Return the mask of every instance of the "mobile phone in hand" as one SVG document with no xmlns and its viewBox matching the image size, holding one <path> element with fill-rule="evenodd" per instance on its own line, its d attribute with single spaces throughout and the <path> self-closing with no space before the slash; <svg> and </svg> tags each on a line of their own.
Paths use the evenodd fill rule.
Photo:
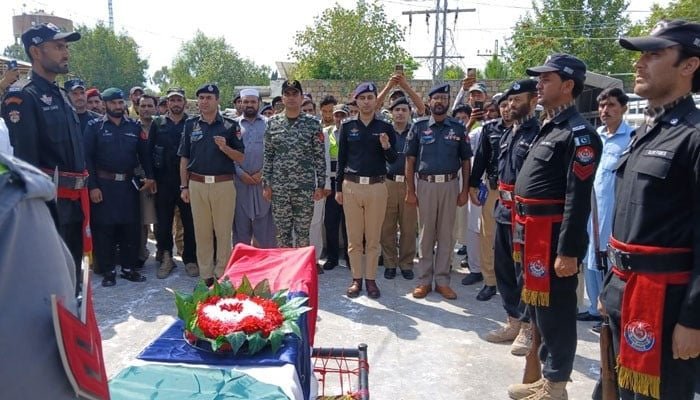
<svg viewBox="0 0 700 400">
<path fill-rule="evenodd" d="M 14 70 L 18 68 L 17 60 L 13 59 L 6 61 L 8 71 L 9 70 Z"/>
<path fill-rule="evenodd" d="M 471 77 L 476 78 L 476 68 L 468 68 L 467 71 L 467 77 Z"/>
<path fill-rule="evenodd" d="M 483 111 L 484 107 L 484 102 L 482 101 L 474 101 L 474 108 Z"/>
<path fill-rule="evenodd" d="M 395 72 L 398 73 L 403 74 L 404 72 L 404 65 L 402 64 L 396 64 L 395 67 Z"/>
</svg>

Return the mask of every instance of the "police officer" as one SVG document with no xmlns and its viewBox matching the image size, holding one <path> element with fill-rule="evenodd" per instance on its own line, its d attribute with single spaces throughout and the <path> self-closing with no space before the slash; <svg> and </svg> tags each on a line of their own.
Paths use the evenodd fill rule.
<svg viewBox="0 0 700 400">
<path fill-rule="evenodd" d="M 384 184 L 386 173 L 386 163 L 396 162 L 397 154 L 394 146 L 396 139 L 393 127 L 388 122 L 378 119 L 375 113 L 376 105 L 377 87 L 373 82 L 359 84 L 352 94 L 359 108 L 358 117 L 346 119 L 341 125 L 338 136 L 339 144 L 336 201 L 343 206 L 348 232 L 348 253 L 350 258 L 353 281 L 345 293 L 352 298 L 359 296 L 362 289 L 364 277 L 368 296 L 375 299 L 380 297 L 381 293 L 376 283 L 376 273 L 379 256 L 381 230 L 387 203 L 387 190 Z"/>
<path fill-rule="evenodd" d="M 277 231 L 277 246 L 282 247 L 294 247 L 293 237 L 296 237 L 296 247 L 304 247 L 309 245 L 309 232 L 314 209 L 314 200 L 320 200 L 324 195 L 323 189 L 326 178 L 326 165 L 323 135 L 318 119 L 301 112 L 301 105 L 303 101 L 301 84 L 296 79 L 282 83 L 282 100 L 284 104 L 284 111 L 277 114 L 268 120 L 265 133 L 264 146 L 263 181 L 264 187 L 263 194 L 267 201 L 271 201 L 274 221 Z"/>
<path fill-rule="evenodd" d="M 156 230 L 157 248 L 160 255 L 160 264 L 156 274 L 159 279 L 167 278 L 175 266 L 172 256 L 173 242 L 173 231 L 174 211 L 178 208 L 183 227 L 183 245 L 180 249 L 186 273 L 193 278 L 199 275 L 199 267 L 197 263 L 196 247 L 191 205 L 183 201 L 180 195 L 180 159 L 177 153 L 185 123 L 189 116 L 185 112 L 186 99 L 184 89 L 174 87 L 167 90 L 168 113 L 155 117 L 149 132 L 149 148 L 153 165 L 154 174 L 158 189 L 155 197 L 157 226 Z"/>
<path fill-rule="evenodd" d="M 661 20 L 648 37 L 620 38 L 620 45 L 626 49 L 641 52 L 635 64 L 634 93 L 649 100 L 644 124 L 636 130 L 631 143 L 617 164 L 614 220 L 609 250 L 609 259 L 613 269 L 601 295 L 602 304 L 610 319 L 622 399 L 660 399 L 689 400 L 694 398 L 694 384 L 699 375 L 700 337 L 700 210 L 700 111 L 696 109 L 691 94 L 700 92 L 700 24 L 681 20 Z"/>
<path fill-rule="evenodd" d="M 411 107 L 406 97 L 400 97 L 392 102 L 389 107 L 392 115 L 393 126 L 398 138 L 393 146 L 397 154 L 397 160 L 392 163 L 387 163 L 387 179 L 386 184 L 388 195 L 385 217 L 382 227 L 381 245 L 385 269 L 384 276 L 387 280 L 395 278 L 397 265 L 405 279 L 413 279 L 414 275 L 413 268 L 413 260 L 416 253 L 416 237 L 417 215 L 416 207 L 406 205 L 405 152 L 406 137 L 412 126 L 410 122 L 411 114 Z"/>
<path fill-rule="evenodd" d="M 477 300 L 484 301 L 490 300 L 496 293 L 496 278 L 494 270 L 494 246 L 495 226 L 494 211 L 498 194 L 497 190 L 498 174 L 498 160 L 501 138 L 511 129 L 512 123 L 508 115 L 504 117 L 488 121 L 484 125 L 477 129 L 481 129 L 480 139 L 473 162 L 473 167 L 469 178 L 470 198 L 475 205 L 481 206 L 480 271 L 470 273 L 462 280 L 462 284 L 469 285 L 484 280 L 484 285 L 477 295 Z M 478 201 L 479 186 L 486 186 L 488 193 L 484 202 Z M 475 89 L 470 91 L 470 96 L 476 93 L 483 93 Z"/>
<path fill-rule="evenodd" d="M 73 106 L 80 121 L 80 132 L 84 133 L 87 124 L 90 120 L 101 117 L 101 115 L 87 108 L 87 103 L 86 86 L 83 80 L 78 78 L 74 78 L 66 81 L 64 84 L 64 88 L 67 92 L 68 98 Z"/>
<path fill-rule="evenodd" d="M 235 182 L 237 195 L 234 222 L 234 243 L 244 243 L 250 246 L 254 237 L 257 246 L 263 248 L 276 248 L 275 228 L 271 208 L 271 203 L 263 198 L 262 171 L 263 164 L 264 140 L 267 119 L 258 113 L 259 103 L 259 94 L 257 90 L 251 89 L 243 89 L 240 94 L 241 100 L 240 116 L 236 120 L 241 128 L 242 140 L 246 150 L 245 160 L 241 164 L 236 166 L 236 174 L 238 178 Z"/>
<path fill-rule="evenodd" d="M 531 306 L 531 316 L 541 334 L 544 352 L 540 355 L 544 358 L 543 378 L 532 384 L 521 384 L 509 386 L 509 396 L 517 399 L 567 399 L 566 385 L 571 375 L 576 347 L 576 293 L 578 268 L 587 248 L 587 224 L 591 206 L 591 191 L 596 168 L 601 155 L 602 144 L 596 132 L 575 109 L 574 99 L 582 92 L 587 68 L 581 60 L 568 54 L 553 54 L 547 58 L 544 65 L 528 69 L 527 74 L 538 77 L 538 102 L 546 109 L 547 117 L 524 162 L 515 183 L 513 242 L 524 272 L 523 302 Z"/>
<path fill-rule="evenodd" d="M 457 295 L 450 287 L 450 259 L 454 244 L 453 229 L 457 206 L 464 206 L 468 199 L 468 180 L 464 179 L 461 190 L 459 187 L 458 174 L 461 168 L 462 176 L 469 176 L 471 151 L 465 129 L 461 122 L 447 116 L 450 98 L 450 87 L 447 83 L 433 87 L 429 92 L 431 117 L 421 118 L 415 122 L 407 138 L 405 175 L 407 179 L 406 201 L 409 206 L 418 206 L 419 220 L 419 260 L 416 269 L 418 284 L 412 292 L 413 298 L 424 298 L 432 289 L 435 280 L 435 290 L 448 300 L 456 299 Z M 437 250 L 433 256 L 433 249 L 437 241 Z M 417 189 L 413 178 L 417 175 Z"/>
<path fill-rule="evenodd" d="M 337 104 L 334 108 L 333 113 L 334 125 L 325 128 L 324 136 L 328 137 L 330 164 L 330 170 L 331 192 L 326 198 L 324 217 L 324 221 L 326 245 L 326 261 L 323 265 L 324 270 L 331 270 L 338 266 L 340 253 L 339 234 L 339 229 L 343 236 L 346 246 L 348 242 L 346 224 L 342 205 L 337 204 L 335 197 L 337 184 L 336 175 L 337 177 L 338 154 L 338 139 L 339 129 L 342 122 L 349 114 L 348 107 L 343 104 Z M 349 267 L 350 265 L 346 251 L 345 257 Z"/>
<path fill-rule="evenodd" d="M 52 222 L 46 203 L 55 197 L 55 186 L 47 176 L 29 164 L 0 153 L 0 250 L 0 263 L 2 270 L 0 277 L 0 302 L 7 305 L 0 320 L 0 374 L 2 378 L 3 398 L 22 399 L 45 399 L 70 400 L 77 398 L 63 367 L 52 321 L 51 295 L 56 295 L 67 309 L 77 310 L 77 301 L 74 296 L 76 282 L 75 269 L 72 259 Z M 96 359 L 95 365 L 103 365 L 103 360 L 99 359 L 99 364 Z"/>
<path fill-rule="evenodd" d="M 116 88 L 109 88 L 102 93 L 107 113 L 104 117 L 90 121 L 85 133 L 85 153 L 87 168 L 89 172 L 88 186 L 90 190 L 91 210 L 91 226 L 95 242 L 95 256 L 104 276 L 102 286 L 112 286 L 116 284 L 117 247 L 119 252 L 122 269 L 121 277 L 134 282 L 141 282 L 147 280 L 134 269 L 138 264 L 138 249 L 140 237 L 140 207 L 138 191 L 154 191 L 155 189 L 149 156 L 147 140 L 140 135 L 141 131 L 140 126 L 134 121 L 124 116 L 126 108 L 123 92 Z M 139 162 L 144 169 L 146 178 L 142 183 L 133 173 Z"/>
<path fill-rule="evenodd" d="M 214 84 L 204 84 L 196 92 L 201 115 L 188 119 L 185 124 L 178 153 L 180 157 L 181 196 L 183 201 L 191 204 L 200 273 L 206 284 L 210 287 L 217 278 L 222 276 L 231 253 L 232 229 L 235 209 L 236 191 L 233 183 L 235 172 L 235 163 L 242 163 L 244 159 L 244 144 L 239 138 L 240 128 L 235 120 L 222 116 L 219 112 L 219 87 Z M 214 239 L 216 239 L 216 251 L 214 255 Z"/>
<path fill-rule="evenodd" d="M 89 227 L 89 211 L 90 207 L 86 184 L 87 174 L 82 134 L 79 120 L 64 92 L 55 83 L 56 75 L 67 73 L 69 56 L 68 43 L 80 40 L 80 32 L 64 32 L 52 24 L 39 24 L 25 31 L 22 36 L 25 51 L 32 62 L 32 72 L 29 80 L 18 83 L 10 88 L 2 104 L 2 116 L 7 124 L 15 156 L 41 169 L 57 180 L 58 198 L 55 205 L 51 205 L 59 233 L 66 243 L 73 257 L 78 277 L 83 251 L 90 252 L 92 246 Z"/>
<path fill-rule="evenodd" d="M 511 354 L 522 356 L 526 354 L 530 346 L 531 334 L 529 319 L 525 312 L 525 305 L 521 300 L 522 278 L 521 263 L 514 263 L 512 244 L 512 222 L 513 191 L 517 176 L 528 152 L 530 145 L 539 131 L 539 123 L 534 111 L 537 103 L 536 80 L 525 79 L 514 82 L 499 100 L 499 104 L 509 104 L 502 118 L 509 118 L 514 126 L 501 137 L 499 148 L 498 165 L 498 190 L 499 196 L 495 211 L 496 224 L 494 246 L 494 266 L 498 290 L 501 294 L 502 303 L 507 315 L 507 324 L 503 327 L 487 333 L 485 339 L 491 342 L 501 342 L 512 341 Z"/>
<path fill-rule="evenodd" d="M 100 115 L 105 115 L 105 108 L 104 103 L 101 97 L 101 94 L 98 89 L 93 87 L 86 91 L 87 103 L 87 108 L 92 111 Z"/>
</svg>

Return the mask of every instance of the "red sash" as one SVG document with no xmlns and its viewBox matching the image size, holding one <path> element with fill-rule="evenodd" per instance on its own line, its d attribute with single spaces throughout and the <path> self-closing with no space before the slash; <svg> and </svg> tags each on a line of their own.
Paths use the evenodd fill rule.
<svg viewBox="0 0 700 400">
<path fill-rule="evenodd" d="M 612 272 L 626 282 L 623 298 L 620 328 L 620 352 L 618 358 L 618 386 L 660 400 L 660 381 L 662 350 L 663 317 L 666 289 L 669 284 L 680 285 L 689 284 L 691 272 L 649 273 L 620 270 L 614 265 Z M 610 237 L 610 246 L 624 252 L 640 254 L 670 254 L 692 252 L 690 248 L 665 248 L 624 243 Z"/>
<path fill-rule="evenodd" d="M 499 196 L 499 200 L 503 206 L 510 210 L 512 210 L 514 202 L 514 190 L 515 186 L 504 183 L 499 180 L 498 183 Z M 506 199 L 503 197 L 501 192 L 509 192 L 511 197 L 510 199 Z M 514 223 L 515 219 L 515 213 L 511 211 L 511 227 Z"/>
<path fill-rule="evenodd" d="M 521 260 L 524 277 L 524 283 L 521 296 L 524 303 L 535 306 L 549 307 L 550 301 L 550 270 L 553 260 L 551 260 L 551 248 L 552 228 L 553 224 L 560 222 L 564 219 L 562 214 L 541 216 L 527 215 L 521 215 L 514 210 L 514 230 L 519 223 L 524 229 L 524 245 L 516 242 L 516 232 L 513 241 L 515 262 Z M 542 205 L 563 204 L 564 200 L 536 199 L 526 199 L 516 196 L 517 202 L 529 205 Z M 519 258 L 515 259 L 516 252 Z"/>
<path fill-rule="evenodd" d="M 59 186 L 57 190 L 57 197 L 60 199 L 75 201 L 80 201 L 80 205 L 84 216 L 82 224 L 83 253 L 89 256 L 91 255 L 93 249 L 92 238 L 90 227 L 90 205 L 89 194 L 87 186 L 80 189 L 73 189 Z M 87 178 L 88 174 L 87 169 L 81 173 L 59 172 L 60 177 L 61 176 L 76 178 Z M 52 174 L 53 172 L 49 170 L 41 169 L 48 174 Z"/>
</svg>

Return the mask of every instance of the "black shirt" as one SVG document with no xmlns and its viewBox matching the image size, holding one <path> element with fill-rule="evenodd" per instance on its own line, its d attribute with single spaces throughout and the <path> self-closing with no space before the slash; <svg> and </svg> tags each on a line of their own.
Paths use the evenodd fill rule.
<svg viewBox="0 0 700 400">
<path fill-rule="evenodd" d="M 432 117 L 425 117 L 417 120 L 414 124 L 407 139 L 406 157 L 416 157 L 416 165 L 415 172 L 431 175 L 454 173 L 461 170 L 463 161 L 471 159 L 472 153 L 465 127 L 460 121 L 448 117 L 441 123 L 436 122 Z"/>
<path fill-rule="evenodd" d="M 387 164 L 387 173 L 391 175 L 405 175 L 405 157 L 406 139 L 409 132 L 411 128 L 411 124 L 409 123 L 406 128 L 403 132 L 397 132 L 396 138 L 396 142 L 392 146 L 397 153 L 397 157 L 396 161 Z"/>
<path fill-rule="evenodd" d="M 512 128 L 504 126 L 501 118 L 490 121 L 483 125 L 479 141 L 474 158 L 469 180 L 469 187 L 479 187 L 484 173 L 485 172 L 490 181 L 494 183 L 497 181 L 499 149 L 502 136 Z M 494 186 L 490 189 L 496 189 Z"/>
<path fill-rule="evenodd" d="M 397 160 L 397 153 L 394 147 L 396 140 L 396 134 L 391 124 L 375 117 L 366 125 L 356 117 L 345 120 L 341 125 L 338 134 L 339 149 L 338 154 L 338 167 L 336 187 L 337 192 L 342 192 L 343 177 L 347 173 L 366 177 L 381 176 L 387 173 L 387 162 L 391 163 Z M 381 133 L 388 134 L 390 146 L 387 150 L 383 149 L 379 138 Z"/>
<path fill-rule="evenodd" d="M 87 111 L 81 114 L 79 112 L 77 115 L 79 119 L 80 123 L 80 131 L 83 135 L 84 134 L 86 127 L 87 129 L 88 122 L 94 119 L 98 119 L 102 117 L 101 115 L 95 112 L 89 110 L 85 110 Z"/>
<path fill-rule="evenodd" d="M 509 185 L 513 185 L 526 157 L 532 143 L 539 132 L 540 126 L 536 116 L 528 119 L 520 126 L 514 127 L 501 137 L 498 169 L 499 175 L 499 181 Z M 499 200 L 496 208 L 495 217 L 498 223 L 511 224 L 511 210 L 502 205 Z"/>
<path fill-rule="evenodd" d="M 678 322 L 689 328 L 700 329 L 700 111 L 696 109 L 692 97 L 688 97 L 662 115 L 660 120 L 646 133 L 644 127 L 638 129 L 630 145 L 621 157 L 616 168 L 615 209 L 612 234 L 616 239 L 626 243 L 659 247 L 692 248 L 693 261 L 691 282 L 681 309 Z"/>
<path fill-rule="evenodd" d="M 558 239 L 557 254 L 582 259 L 585 254 L 588 242 L 587 225 L 591 207 L 591 192 L 596 169 L 601 156 L 602 143 L 596 131 L 583 119 L 573 105 L 565 109 L 551 120 L 543 125 L 524 162 L 515 182 L 515 195 L 529 199 L 564 200 L 564 212 Z"/>
<path fill-rule="evenodd" d="M 235 162 L 219 149 L 214 140 L 214 136 L 221 136 L 225 138 L 228 146 L 240 152 L 244 152 L 244 143 L 239 139 L 240 127 L 236 121 L 217 113 L 214 123 L 210 124 L 202 120 L 200 116 L 191 117 L 186 121 L 178 153 L 180 157 L 189 158 L 187 170 L 202 175 L 216 175 L 235 174 Z"/>
<path fill-rule="evenodd" d="M 180 157 L 178 155 L 178 151 L 186 122 L 189 117 L 185 113 L 177 124 L 170 118 L 170 114 L 160 116 L 155 117 L 149 131 L 149 153 L 153 162 L 153 168 L 155 179 L 160 183 L 166 182 L 179 185 L 180 181 L 179 170 Z"/>
</svg>

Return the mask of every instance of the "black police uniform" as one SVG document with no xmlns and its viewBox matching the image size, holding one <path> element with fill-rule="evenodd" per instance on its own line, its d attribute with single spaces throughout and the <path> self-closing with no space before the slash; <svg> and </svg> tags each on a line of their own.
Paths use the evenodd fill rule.
<svg viewBox="0 0 700 400">
<path fill-rule="evenodd" d="M 149 134 L 149 151 L 153 165 L 153 170 L 158 190 L 155 196 L 157 227 L 157 247 L 159 252 L 171 251 L 173 247 L 173 238 L 172 231 L 175 206 L 179 209 L 184 231 L 184 246 L 182 257 L 185 264 L 196 263 L 196 247 L 191 207 L 189 203 L 185 203 L 180 197 L 180 158 L 177 154 L 185 124 L 188 117 L 185 113 L 181 120 L 176 123 L 167 114 L 154 118 Z"/>
<path fill-rule="evenodd" d="M 63 176 L 59 177 L 59 187 L 68 190 L 82 189 L 85 185 L 85 177 L 78 176 L 86 171 L 83 141 L 79 119 L 66 96 L 65 90 L 57 86 L 55 82 L 50 82 L 32 71 L 30 80 L 10 88 L 2 104 L 2 115 L 7 124 L 15 156 L 32 164 L 53 176 L 56 169 L 63 175 L 76 174 L 74 177 Z M 73 257 L 78 273 L 80 268 L 83 250 L 83 235 L 84 217 L 79 196 L 73 196 L 73 200 L 66 198 L 59 193 L 55 206 L 50 203 L 59 232 L 66 243 Z"/>
<path fill-rule="evenodd" d="M 510 128 L 504 125 L 502 117 L 488 122 L 483 125 L 479 143 L 476 149 L 474 156 L 472 168 L 469 180 L 469 186 L 478 189 L 485 171 L 489 187 L 492 191 L 497 189 L 499 157 L 501 138 Z"/>
<path fill-rule="evenodd" d="M 105 282 L 114 279 L 117 261 L 116 254 L 118 246 L 123 278 L 135 281 L 144 280 L 133 268 L 138 265 L 138 251 L 140 236 L 140 212 L 139 193 L 134 183 L 134 169 L 140 164 L 143 168 L 147 179 L 153 179 L 147 140 L 140 135 L 141 129 L 137 122 L 124 116 L 117 126 L 106 116 L 89 123 L 85 133 L 85 147 L 87 167 L 90 174 L 88 185 L 89 189 L 101 189 L 103 202 L 91 204 L 91 225 L 94 236 L 96 260 L 105 276 Z"/>
<path fill-rule="evenodd" d="M 217 114 L 215 121 L 211 124 L 202 120 L 199 115 L 186 120 L 177 156 L 188 158 L 187 171 L 201 175 L 235 175 L 235 163 L 219 149 L 214 140 L 214 136 L 224 136 L 229 147 L 240 152 L 244 152 L 244 144 L 237 135 L 240 131 L 238 123 L 233 119 Z"/>
<path fill-rule="evenodd" d="M 543 125 L 525 160 L 515 183 L 515 201 L 514 210 L 517 214 L 514 228 L 513 241 L 525 242 L 521 257 L 526 276 L 522 300 L 531 305 L 531 316 L 540 330 L 547 354 L 542 375 L 551 382 L 568 381 L 573 367 L 576 345 L 576 302 L 577 276 L 559 277 L 555 274 L 553 266 L 557 255 L 576 257 L 580 261 L 585 255 L 588 240 L 587 233 L 587 223 L 590 212 L 590 199 L 595 170 L 601 155 L 602 143 L 596 132 L 581 116 L 572 104 Z M 530 279 L 534 282 L 548 281 L 548 291 L 539 296 L 536 291 L 528 288 Z M 538 233 L 552 231 L 543 241 L 550 240 L 549 246 L 535 246 L 532 242 Z M 518 218 L 529 218 L 535 220 L 534 224 L 525 224 Z"/>
<path fill-rule="evenodd" d="M 87 126 L 89 122 L 95 119 L 98 119 L 102 117 L 101 115 L 95 112 L 90 110 L 86 110 L 86 112 L 82 113 L 76 113 L 80 122 L 80 129 L 81 133 L 84 133 Z"/>
<path fill-rule="evenodd" d="M 496 228 L 494 244 L 494 266 L 498 291 L 501 295 L 504 308 L 510 317 L 527 321 L 529 319 L 525 312 L 525 306 L 521 299 L 521 292 L 523 280 L 521 263 L 514 263 L 513 257 L 512 234 L 512 222 L 513 190 L 517 177 L 533 141 L 539 132 L 540 127 L 536 116 L 515 124 L 509 132 L 502 136 L 499 147 L 498 170 L 499 200 L 497 201 L 495 213 Z"/>
</svg>

